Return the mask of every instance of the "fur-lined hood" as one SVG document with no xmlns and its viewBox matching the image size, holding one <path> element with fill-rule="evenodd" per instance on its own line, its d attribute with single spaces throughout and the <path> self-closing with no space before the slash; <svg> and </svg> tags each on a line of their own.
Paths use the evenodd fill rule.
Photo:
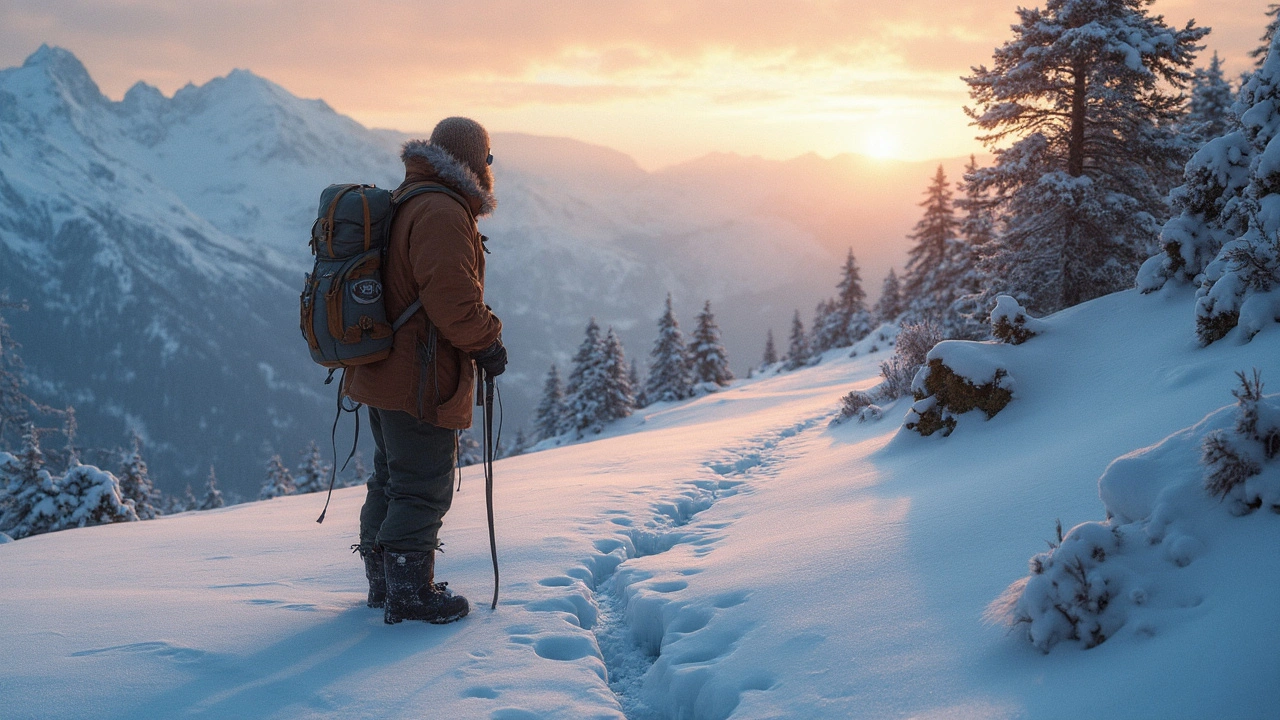
<svg viewBox="0 0 1280 720">
<path fill-rule="evenodd" d="M 492 178 L 481 179 L 466 163 L 459 160 L 445 149 L 431 144 L 426 140 L 411 140 L 403 144 L 401 158 L 407 165 L 411 160 L 418 159 L 427 162 L 443 182 L 463 194 L 478 201 L 481 206 L 476 213 L 477 217 L 491 214 L 497 208 L 497 201 L 492 191 Z"/>
</svg>

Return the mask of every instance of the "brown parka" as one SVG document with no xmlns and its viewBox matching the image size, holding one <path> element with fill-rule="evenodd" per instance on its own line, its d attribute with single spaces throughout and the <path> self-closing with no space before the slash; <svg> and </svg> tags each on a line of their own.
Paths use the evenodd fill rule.
<svg viewBox="0 0 1280 720">
<path fill-rule="evenodd" d="M 471 426 L 475 376 L 470 354 L 487 348 L 501 335 L 501 323 L 484 303 L 484 246 L 474 218 L 489 213 L 495 204 L 491 193 L 472 170 L 443 150 L 422 141 L 407 142 L 402 157 L 407 168 L 402 190 L 411 183 L 437 183 L 463 196 L 470 204 L 469 210 L 451 196 L 428 192 L 409 199 L 398 210 L 391 228 L 384 274 L 384 300 L 388 318 L 397 318 L 418 298 L 424 307 L 395 333 L 391 354 L 381 361 L 348 369 L 343 392 L 353 400 L 381 409 L 406 412 L 434 426 L 463 430 Z"/>
</svg>

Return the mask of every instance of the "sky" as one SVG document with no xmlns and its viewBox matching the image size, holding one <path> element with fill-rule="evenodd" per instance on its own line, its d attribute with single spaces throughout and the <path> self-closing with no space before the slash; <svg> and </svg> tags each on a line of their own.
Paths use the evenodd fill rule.
<svg viewBox="0 0 1280 720">
<path fill-rule="evenodd" d="M 908 160 L 954 157 L 981 150 L 962 108 L 969 98 L 962 78 L 973 65 L 989 63 L 993 49 L 1009 38 L 1018 0 L 651 0 L 471 0 L 467 2 L 320 0 L 6 0 L 0 4 L 0 67 L 17 65 L 43 42 L 61 46 L 78 55 L 107 95 L 118 100 L 135 81 L 142 80 L 169 94 L 189 82 L 200 84 L 238 68 L 249 69 L 304 97 L 319 98 L 368 126 L 426 133 L 440 117 L 466 114 L 494 130 L 570 137 L 623 150 L 650 170 L 718 151 L 785 159 L 809 152 L 827 156 L 848 152 Z M 1151 9 L 1179 27 L 1190 19 L 1214 29 L 1204 43 L 1221 54 L 1231 74 L 1245 69 L 1265 25 L 1268 0 L 1158 0 Z"/>
</svg>

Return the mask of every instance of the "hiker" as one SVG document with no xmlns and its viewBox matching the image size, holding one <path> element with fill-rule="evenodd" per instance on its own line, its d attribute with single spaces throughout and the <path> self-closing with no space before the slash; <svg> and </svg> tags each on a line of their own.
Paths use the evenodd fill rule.
<svg viewBox="0 0 1280 720">
<path fill-rule="evenodd" d="M 374 469 L 360 517 L 360 546 L 369 585 L 368 606 L 384 608 L 384 620 L 389 624 L 411 619 L 443 624 L 463 618 L 470 608 L 466 599 L 434 581 L 434 556 L 440 546 L 438 532 L 452 501 L 457 432 L 471 426 L 476 371 L 472 363 L 489 376 L 501 375 L 508 358 L 501 340 L 502 324 L 484 302 L 485 249 L 475 219 L 494 210 L 489 137 L 483 126 L 468 118 L 453 117 L 440 121 L 428 140 L 411 140 L 402 147 L 406 176 L 393 198 L 425 182 L 452 192 L 428 192 L 409 198 L 397 210 L 390 231 L 383 277 L 387 317 L 397 317 L 419 299 L 425 312 L 416 312 L 395 332 L 392 350 L 385 359 L 348 369 L 343 393 L 366 407 L 375 444 Z"/>
</svg>

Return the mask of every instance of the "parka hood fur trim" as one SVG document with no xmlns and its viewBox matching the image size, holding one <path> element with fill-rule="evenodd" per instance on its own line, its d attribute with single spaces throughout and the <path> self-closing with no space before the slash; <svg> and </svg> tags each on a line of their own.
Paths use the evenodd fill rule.
<svg viewBox="0 0 1280 720">
<path fill-rule="evenodd" d="M 406 162 L 413 158 L 419 158 L 428 162 L 442 180 L 464 194 L 480 200 L 481 206 L 477 216 L 490 215 L 497 208 L 497 201 L 492 191 L 485 189 L 479 176 L 469 167 L 446 150 L 431 144 L 425 139 L 407 141 L 402 147 L 401 160 Z"/>
</svg>

